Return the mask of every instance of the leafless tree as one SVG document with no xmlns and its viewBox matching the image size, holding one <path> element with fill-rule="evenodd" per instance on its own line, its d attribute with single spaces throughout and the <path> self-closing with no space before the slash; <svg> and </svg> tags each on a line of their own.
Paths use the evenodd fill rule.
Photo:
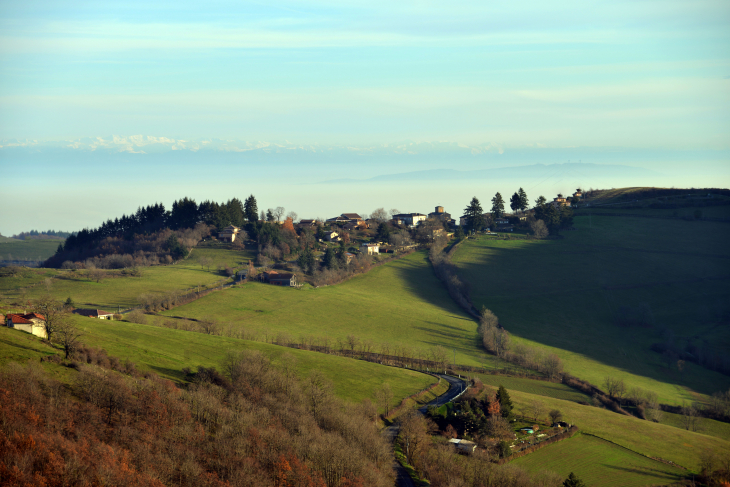
<svg viewBox="0 0 730 487">
<path fill-rule="evenodd" d="M 287 217 L 292 219 L 292 222 L 296 222 L 298 219 L 298 215 L 296 212 L 292 211 L 290 211 L 287 215 Z"/>
<path fill-rule="evenodd" d="M 63 349 L 65 354 L 65 358 L 68 359 L 70 355 L 79 346 L 79 339 L 82 335 L 82 334 L 71 321 L 69 315 L 67 314 L 56 323 L 56 328 L 54 336 L 54 342 L 58 343 Z"/>
<path fill-rule="evenodd" d="M 370 218 L 374 220 L 379 223 L 384 222 L 388 220 L 388 214 L 382 207 L 377 209 L 370 215 Z"/>
<path fill-rule="evenodd" d="M 548 229 L 543 220 L 536 220 L 532 222 L 531 221 L 530 226 L 533 233 L 536 238 L 541 239 L 547 237 L 549 233 Z"/>
<path fill-rule="evenodd" d="M 695 431 L 695 432 L 699 430 L 699 422 L 698 411 L 696 407 L 692 404 L 688 405 L 684 405 L 682 408 L 682 424 L 685 429 L 689 431 Z"/>
<path fill-rule="evenodd" d="M 551 423 L 556 423 L 562 420 L 562 414 L 559 410 L 555 409 L 552 409 L 548 414 L 551 420 Z"/>
<path fill-rule="evenodd" d="M 626 387 L 622 379 L 617 379 L 606 376 L 603 383 L 607 393 L 611 396 L 620 400 L 622 399 L 626 392 Z"/>
<path fill-rule="evenodd" d="M 389 211 L 389 212 L 391 219 L 396 215 L 400 214 L 401 213 L 398 209 L 394 208 Z"/>
<path fill-rule="evenodd" d="M 348 335 L 346 339 L 348 345 L 352 353 L 353 352 L 354 352 L 355 347 L 360 343 L 360 341 L 356 336 L 352 335 Z"/>
<path fill-rule="evenodd" d="M 283 207 L 276 207 L 272 212 L 277 222 L 281 221 L 281 219 L 285 212 L 285 208 Z"/>
<path fill-rule="evenodd" d="M 217 332 L 219 328 L 219 324 L 214 320 L 210 318 L 206 318 L 199 321 L 200 329 L 206 334 L 212 335 Z"/>
<path fill-rule="evenodd" d="M 147 318 L 143 311 L 139 309 L 136 309 L 127 314 L 127 318 L 130 322 L 140 324 L 146 324 Z"/>
<path fill-rule="evenodd" d="M 310 409 L 315 419 L 319 421 L 323 416 L 325 410 L 332 393 L 332 385 L 319 370 L 315 370 L 308 378 L 306 390 L 307 397 Z"/>
<path fill-rule="evenodd" d="M 389 384 L 390 383 L 385 383 L 375 391 L 376 400 L 380 407 L 384 412 L 384 416 L 387 417 L 389 413 L 390 405 L 391 401 L 393 397 L 393 393 Z"/>
<path fill-rule="evenodd" d="M 56 331 L 58 326 L 68 319 L 69 312 L 62 301 L 57 300 L 49 295 L 44 295 L 31 303 L 31 307 L 32 311 L 42 315 L 45 319 L 43 326 L 49 341 L 53 341 L 53 336 Z"/>
<path fill-rule="evenodd" d="M 531 401 L 529 406 L 529 410 L 535 422 L 544 415 L 546 409 L 544 404 L 542 402 L 535 400 Z"/>
<path fill-rule="evenodd" d="M 202 268 L 207 266 L 208 272 L 211 264 L 212 266 L 213 261 L 210 257 L 204 256 L 199 259 L 199 262 Z"/>
</svg>

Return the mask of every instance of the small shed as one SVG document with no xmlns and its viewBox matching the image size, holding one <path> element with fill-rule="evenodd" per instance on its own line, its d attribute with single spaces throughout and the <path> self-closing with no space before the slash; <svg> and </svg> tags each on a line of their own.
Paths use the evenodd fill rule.
<svg viewBox="0 0 730 487">
<path fill-rule="evenodd" d="M 473 453 L 476 449 L 476 444 L 471 441 L 463 439 L 450 439 L 449 443 L 453 444 L 458 452 L 462 453 L 469 454 Z"/>
</svg>

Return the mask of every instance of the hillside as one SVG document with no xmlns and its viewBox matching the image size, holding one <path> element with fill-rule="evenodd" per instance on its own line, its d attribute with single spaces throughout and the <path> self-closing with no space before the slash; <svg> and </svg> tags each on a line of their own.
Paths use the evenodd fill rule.
<svg viewBox="0 0 730 487">
<path fill-rule="evenodd" d="M 11 263 L 14 261 L 43 261 L 55 253 L 62 240 L 48 240 L 32 239 L 22 240 L 3 237 L 0 237 L 0 263 Z"/>
<path fill-rule="evenodd" d="M 424 253 L 418 252 L 374 269 L 366 274 L 357 276 L 339 285 L 301 289 L 285 288 L 259 283 L 249 283 L 209 295 L 194 302 L 163 313 L 166 316 L 179 316 L 198 319 L 209 317 L 224 323 L 238 324 L 263 336 L 273 337 L 281 333 L 297 338 L 311 336 L 317 339 L 328 338 L 334 346 L 338 340 L 344 341 L 351 335 L 362 341 L 368 341 L 380 351 L 385 344 L 390 354 L 404 348 L 415 354 L 429 354 L 432 347 L 441 346 L 448 350 L 450 363 L 456 353 L 456 364 L 484 365 L 488 356 L 480 349 L 475 321 L 454 304 L 433 274 Z"/>
<path fill-rule="evenodd" d="M 263 343 L 123 322 L 111 322 L 80 317 L 74 318 L 83 335 L 81 341 L 88 346 L 105 349 L 109 355 L 134 362 L 140 370 L 149 370 L 181 384 L 185 378 L 182 368 L 194 369 L 199 366 L 220 368 L 228 353 L 243 350 L 258 350 L 279 365 L 284 359 L 290 361 L 302 379 L 307 376 L 316 369 L 334 383 L 334 391 L 339 397 L 356 403 L 367 398 L 374 401 L 374 390 L 385 382 L 389 383 L 393 391 L 393 405 L 398 404 L 401 399 L 419 391 L 435 381 L 432 376 L 412 371 L 341 357 L 287 348 Z M 19 331 L 0 326 L 0 367 L 12 361 L 22 363 L 29 361 L 37 362 L 42 356 L 61 353 L 41 343 L 39 339 Z M 61 378 L 73 376 L 70 370 L 48 364 L 44 366 Z"/>
<path fill-rule="evenodd" d="M 686 360 L 678 364 L 679 358 L 650 350 L 652 343 L 671 343 L 684 349 L 689 345 L 715 356 L 721 365 L 722 351 L 730 349 L 730 330 L 727 325 L 730 297 L 730 254 L 726 242 L 730 234 L 730 225 L 720 223 L 605 217 L 578 213 L 575 218 L 575 231 L 565 231 L 562 239 L 536 240 L 493 240 L 482 238 L 465 242 L 457 251 L 454 258 L 462 276 L 470 283 L 472 300 L 477 307 L 485 306 L 493 310 L 516 341 L 549 348 L 563 359 L 569 372 L 600 386 L 606 376 L 622 377 L 629 387 L 635 386 L 656 391 L 664 403 L 680 404 L 730 387 L 730 378 Z M 631 316 L 644 309 L 649 310 L 648 323 L 619 321 L 627 314 Z"/>
</svg>

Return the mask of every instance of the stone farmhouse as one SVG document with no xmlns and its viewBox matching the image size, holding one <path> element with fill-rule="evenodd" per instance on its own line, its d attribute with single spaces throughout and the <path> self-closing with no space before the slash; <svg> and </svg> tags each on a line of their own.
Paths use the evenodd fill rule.
<svg viewBox="0 0 730 487">
<path fill-rule="evenodd" d="M 47 339 L 48 337 L 45 327 L 45 316 L 35 313 L 29 313 L 27 314 L 9 314 L 5 316 L 5 322 L 6 326 L 26 332 L 39 337 Z"/>
</svg>

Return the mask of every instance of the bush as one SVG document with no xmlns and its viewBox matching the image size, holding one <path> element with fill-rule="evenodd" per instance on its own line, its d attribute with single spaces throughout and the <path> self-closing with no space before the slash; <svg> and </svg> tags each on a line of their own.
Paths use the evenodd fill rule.
<svg viewBox="0 0 730 487">
<path fill-rule="evenodd" d="M 140 309 L 135 309 L 126 316 L 129 322 L 140 324 L 147 324 L 147 318 L 145 314 Z"/>
</svg>

